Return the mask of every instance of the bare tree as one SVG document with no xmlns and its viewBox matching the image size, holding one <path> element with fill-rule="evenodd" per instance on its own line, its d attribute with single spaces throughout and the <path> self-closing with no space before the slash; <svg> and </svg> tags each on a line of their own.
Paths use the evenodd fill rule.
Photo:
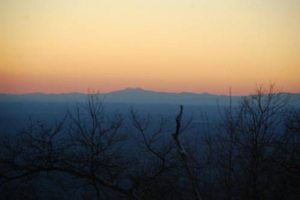
<svg viewBox="0 0 300 200">
<path fill-rule="evenodd" d="M 189 162 L 188 159 L 188 157 L 180 139 L 180 135 L 185 128 L 182 128 L 181 125 L 182 125 L 181 123 L 183 112 L 183 107 L 181 104 L 180 109 L 180 111 L 176 118 L 176 127 L 174 135 L 173 133 L 172 135 L 174 139 L 179 153 L 183 163 L 186 169 L 187 173 L 188 176 L 192 184 L 194 196 L 195 196 L 195 199 L 201 200 L 201 196 L 200 195 L 197 181 L 196 177 L 195 177 Z"/>
<path fill-rule="evenodd" d="M 221 115 L 221 123 L 214 129 L 214 133 L 205 141 L 211 150 L 213 162 L 211 166 L 215 172 L 217 185 L 216 189 L 220 191 L 218 198 L 233 199 L 239 198 L 246 199 L 264 199 L 273 197 L 272 190 L 274 182 L 269 180 L 276 180 L 278 172 L 278 165 L 274 163 L 280 154 L 281 145 L 278 145 L 278 142 L 287 136 L 283 130 L 283 124 L 285 117 L 288 113 L 289 96 L 276 90 L 273 84 L 267 90 L 263 87 L 258 87 L 253 95 L 247 96 L 242 98 L 239 105 L 235 107 L 229 106 Z"/>
<path fill-rule="evenodd" d="M 282 131 L 279 131 L 282 129 L 282 125 L 286 111 L 286 107 L 290 98 L 275 90 L 274 85 L 270 85 L 268 92 L 262 87 L 257 88 L 256 94 L 243 98 L 240 105 L 237 118 L 238 120 L 236 125 L 237 133 L 234 141 L 237 146 L 237 156 L 238 166 L 243 174 L 243 176 L 240 180 L 243 187 L 245 198 L 254 199 L 266 198 L 266 191 L 269 184 L 267 178 L 272 171 L 269 164 L 277 152 L 275 145 L 276 140 L 281 137 Z"/>
<path fill-rule="evenodd" d="M 274 184 L 272 189 L 272 193 L 279 199 L 299 199 L 300 195 L 300 141 L 300 110 L 295 108 L 290 108 L 288 113 L 285 117 L 284 126 L 284 134 L 276 142 L 277 154 L 273 161 L 273 166 L 276 166 L 276 172 L 277 176 L 273 180 Z"/>
<path fill-rule="evenodd" d="M 176 145 L 172 139 L 171 134 L 174 129 L 168 118 L 162 118 L 154 120 L 151 115 L 141 115 L 132 109 L 130 111 L 133 125 L 137 131 L 136 139 L 140 146 L 139 150 L 143 154 L 137 157 L 142 159 L 138 166 L 138 167 L 146 170 L 142 173 L 133 173 L 133 178 L 139 186 L 135 188 L 142 188 L 139 193 L 144 192 L 141 196 L 142 198 L 151 199 L 183 199 L 190 198 L 189 191 L 184 183 L 183 177 L 185 177 L 181 163 L 177 153 L 178 152 Z M 187 128 L 189 124 L 187 122 L 186 127 Z"/>
<path fill-rule="evenodd" d="M 124 117 L 117 113 L 112 116 L 105 115 L 103 101 L 95 94 L 89 94 L 86 102 L 81 104 L 77 104 L 74 112 L 68 111 L 67 118 L 59 122 L 53 127 L 48 127 L 41 123 L 31 123 L 28 129 L 24 129 L 14 138 L 9 138 L 2 140 L 1 149 L 1 183 L 21 179 L 30 179 L 44 174 L 53 172 L 70 175 L 72 179 L 80 180 L 80 185 L 86 187 L 93 187 L 98 200 L 103 195 L 109 195 L 109 191 L 113 191 L 129 198 L 135 198 L 132 192 L 120 180 L 120 176 L 127 166 L 128 162 L 125 159 L 122 147 L 127 137 L 127 130 L 123 126 Z"/>
<path fill-rule="evenodd" d="M 125 185 L 119 182 L 119 176 L 126 168 L 127 161 L 124 158 L 125 153 L 122 148 L 128 136 L 127 128 L 123 127 L 124 117 L 119 113 L 109 116 L 105 114 L 105 106 L 102 99 L 99 99 L 98 95 L 90 95 L 86 103 L 77 105 L 73 114 L 69 109 L 68 114 L 70 121 L 70 125 L 68 131 L 70 137 L 71 143 L 69 146 L 69 154 L 66 165 L 89 176 L 90 183 L 95 189 L 98 199 L 100 199 L 100 186 L 119 192 L 125 195 L 132 195 L 124 189 Z"/>
</svg>

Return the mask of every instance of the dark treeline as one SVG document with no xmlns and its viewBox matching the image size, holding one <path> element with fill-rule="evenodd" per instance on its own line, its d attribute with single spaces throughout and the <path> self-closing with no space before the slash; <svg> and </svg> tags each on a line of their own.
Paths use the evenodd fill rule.
<svg viewBox="0 0 300 200">
<path fill-rule="evenodd" d="M 228 107 L 219 109 L 220 120 L 211 124 L 206 114 L 202 114 L 201 126 L 193 127 L 193 117 L 184 117 L 185 106 L 178 107 L 178 113 L 171 117 L 155 118 L 149 114 L 141 113 L 132 107 L 126 117 L 120 112 L 107 114 L 103 100 L 96 94 L 88 95 L 86 102 L 77 104 L 73 107 L 69 107 L 64 118 L 51 125 L 31 120 L 29 124 L 16 134 L 1 134 L 0 149 L 0 191 L 1 199 L 184 199 L 200 199 L 205 200 L 224 199 L 228 200 L 243 199 L 255 200 L 260 199 L 300 199 L 300 110 L 290 106 L 288 95 L 276 91 L 272 84 L 268 89 L 258 87 L 253 95 L 242 98 L 238 106 L 233 106 L 229 103 Z"/>
</svg>

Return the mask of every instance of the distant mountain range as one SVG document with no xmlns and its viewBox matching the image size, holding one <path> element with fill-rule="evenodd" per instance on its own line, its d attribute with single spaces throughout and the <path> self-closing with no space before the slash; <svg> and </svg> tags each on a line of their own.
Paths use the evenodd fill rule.
<svg viewBox="0 0 300 200">
<path fill-rule="evenodd" d="M 104 98 L 106 102 L 117 103 L 144 104 L 173 104 L 196 105 L 202 104 L 207 105 L 229 105 L 230 97 L 226 95 L 214 95 L 206 93 L 199 94 L 195 93 L 189 93 L 185 92 L 179 93 L 155 92 L 154 91 L 144 90 L 140 88 L 130 88 L 122 90 L 113 92 L 105 93 L 100 93 L 99 96 L 100 98 Z M 37 93 L 31 93 L 29 94 L 23 94 L 19 95 L 13 94 L 0 94 L 0 102 L 77 102 L 84 101 L 88 95 L 79 93 L 49 94 Z M 300 94 L 288 93 L 284 93 L 291 96 L 291 100 L 292 104 L 300 105 Z M 240 100 L 242 96 L 232 96 L 231 99 L 233 104 L 237 104 Z"/>
</svg>

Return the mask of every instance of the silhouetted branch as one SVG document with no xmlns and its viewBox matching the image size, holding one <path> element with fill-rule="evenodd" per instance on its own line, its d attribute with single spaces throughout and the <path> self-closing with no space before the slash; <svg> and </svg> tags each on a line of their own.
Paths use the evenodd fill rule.
<svg viewBox="0 0 300 200">
<path fill-rule="evenodd" d="M 188 162 L 188 158 L 185 151 L 180 139 L 179 136 L 181 132 L 181 121 L 183 113 L 183 105 L 180 105 L 180 111 L 176 118 L 176 129 L 174 134 L 172 134 L 173 137 L 175 141 L 179 153 L 181 157 L 188 174 L 189 178 L 190 179 L 192 184 L 193 190 L 195 197 L 197 200 L 201 200 L 201 198 L 200 194 L 198 190 L 198 186 L 197 181 L 194 176 L 191 168 Z"/>
</svg>

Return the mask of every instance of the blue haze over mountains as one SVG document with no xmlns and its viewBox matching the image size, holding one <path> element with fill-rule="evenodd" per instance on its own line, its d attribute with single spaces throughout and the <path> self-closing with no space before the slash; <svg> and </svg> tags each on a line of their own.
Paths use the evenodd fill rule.
<svg viewBox="0 0 300 200">
<path fill-rule="evenodd" d="M 130 88 L 122 90 L 108 93 L 99 93 L 99 97 L 105 99 L 105 102 L 116 103 L 123 103 L 146 104 L 173 104 L 196 105 L 203 104 L 207 105 L 228 104 L 229 100 L 228 96 L 222 95 L 214 95 L 206 93 L 199 94 L 186 92 L 178 93 L 156 92 L 148 90 L 144 90 L 140 88 Z M 84 101 L 87 95 L 82 93 L 74 93 L 54 94 L 32 93 L 27 94 L 16 95 L 12 94 L 0 94 L 0 102 L 73 102 Z M 234 96 L 232 99 L 235 104 L 241 97 Z"/>
<path fill-rule="evenodd" d="M 174 104 L 181 105 L 179 104 L 188 105 L 229 105 L 230 100 L 229 95 L 215 95 L 207 93 L 200 93 L 202 94 L 184 92 L 180 93 L 156 92 L 148 90 L 144 90 L 140 88 L 130 88 L 122 90 L 113 92 L 105 93 L 99 93 L 99 97 L 105 99 L 105 102 L 114 103 L 144 104 Z M 33 93 L 27 94 L 0 94 L 0 102 L 77 102 L 84 101 L 87 95 L 82 93 L 71 93 L 55 94 Z M 296 105 L 300 103 L 300 94 L 286 93 L 291 96 L 291 103 Z M 241 100 L 241 96 L 232 96 L 231 99 L 234 106 Z"/>
<path fill-rule="evenodd" d="M 122 90 L 108 93 L 100 93 L 99 97 L 104 99 L 107 115 L 111 114 L 117 111 L 121 112 L 125 117 L 129 117 L 129 111 L 131 107 L 135 110 L 142 114 L 151 114 L 155 120 L 161 117 L 169 117 L 172 121 L 179 112 L 179 105 L 184 105 L 184 116 L 187 118 L 193 114 L 195 127 L 202 123 L 214 123 L 220 118 L 220 114 L 230 103 L 230 97 L 225 95 L 214 95 L 206 93 L 199 94 L 193 93 L 175 93 L 157 92 L 145 90 L 138 88 L 130 88 Z M 72 109 L 79 102 L 85 102 L 87 95 L 80 93 L 54 94 L 33 93 L 20 95 L 8 94 L 0 94 L 0 133 L 5 132 L 13 132 L 17 131 L 29 124 L 29 116 L 35 120 L 39 120 L 46 123 L 53 124 L 56 120 L 60 120 L 65 116 L 67 108 Z M 300 107 L 300 94 L 292 94 L 286 93 L 291 96 L 291 105 Z M 231 98 L 233 107 L 237 105 L 241 98 L 240 96 L 232 96 Z"/>
</svg>

